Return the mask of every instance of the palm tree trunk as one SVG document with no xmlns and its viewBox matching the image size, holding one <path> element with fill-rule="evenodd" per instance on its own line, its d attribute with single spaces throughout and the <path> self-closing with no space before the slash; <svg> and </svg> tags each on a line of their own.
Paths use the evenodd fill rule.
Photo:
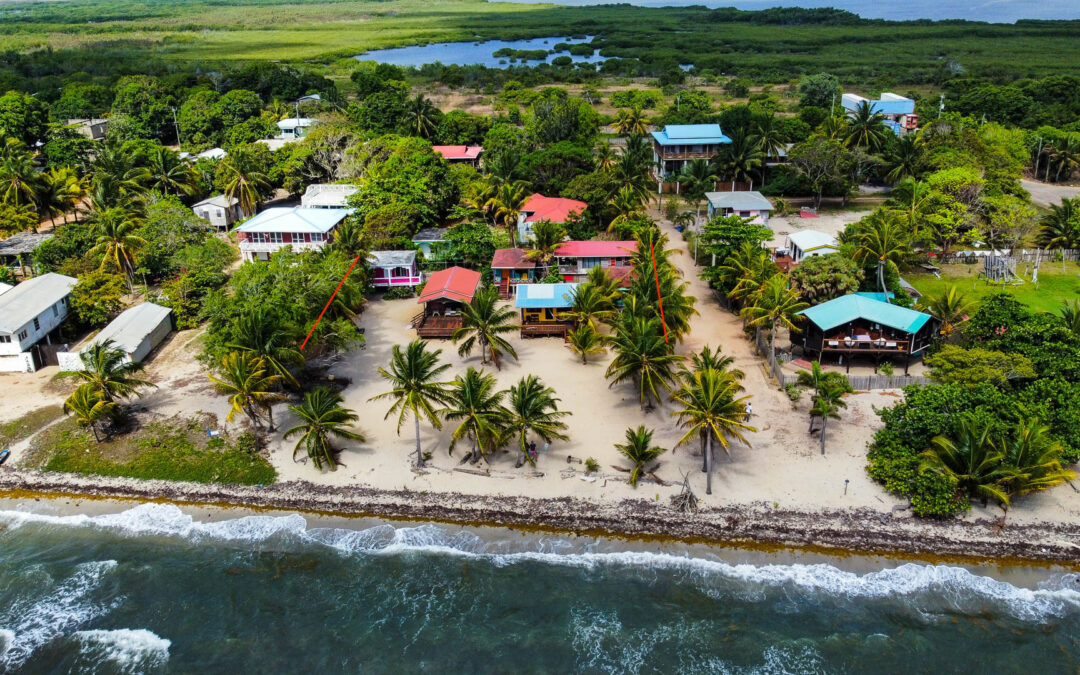
<svg viewBox="0 0 1080 675">
<path fill-rule="evenodd" d="M 100 443 L 101 441 L 96 427 L 96 423 L 92 423 L 89 425 L 91 429 L 96 442 Z"/>
<path fill-rule="evenodd" d="M 826 430 L 828 415 L 822 415 L 822 426 L 820 434 L 820 439 L 821 453 L 824 457 L 825 452 L 826 434 Z"/>
<path fill-rule="evenodd" d="M 712 493 L 711 485 L 712 481 L 712 434 L 707 432 L 706 437 L 706 448 L 705 455 L 707 480 L 706 485 L 706 494 L 711 495 Z"/>
<path fill-rule="evenodd" d="M 776 326 L 776 321 L 774 318 L 771 325 L 770 338 L 770 365 L 774 364 L 776 360 L 775 357 L 775 348 Z"/>
<path fill-rule="evenodd" d="M 272 404 L 265 405 L 267 413 L 269 425 L 268 431 L 273 432 L 275 431 L 274 426 L 272 407 Z"/>
<path fill-rule="evenodd" d="M 414 418 L 416 442 L 416 468 L 423 468 L 424 464 L 421 448 L 420 431 L 420 425 L 419 416 L 414 409 Z"/>
</svg>

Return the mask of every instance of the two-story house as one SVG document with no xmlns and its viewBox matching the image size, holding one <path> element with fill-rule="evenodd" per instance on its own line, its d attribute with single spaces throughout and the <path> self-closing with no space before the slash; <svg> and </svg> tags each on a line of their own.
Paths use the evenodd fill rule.
<svg viewBox="0 0 1080 675">
<path fill-rule="evenodd" d="M 592 267 L 606 267 L 617 279 L 626 279 L 631 268 L 631 258 L 637 250 L 637 243 L 633 241 L 570 241 L 562 244 L 554 250 L 554 256 L 558 263 L 558 271 L 567 282 L 582 282 Z"/>
<path fill-rule="evenodd" d="M 333 238 L 333 230 L 351 213 L 352 209 L 306 208 L 301 207 L 281 207 L 267 209 L 251 218 L 237 228 L 238 244 L 244 261 L 268 260 L 273 253 L 290 245 L 295 252 L 322 248 Z"/>
<path fill-rule="evenodd" d="M 54 273 L 47 273 L 20 283 L 0 296 L 0 372 L 33 372 L 38 368 L 48 364 L 55 365 L 55 352 L 33 348 L 42 340 L 52 345 L 50 334 L 58 328 L 68 316 L 70 291 L 78 281 L 74 278 Z"/>
<path fill-rule="evenodd" d="M 733 142 L 723 132 L 719 124 L 695 124 L 691 125 L 666 125 L 663 130 L 652 132 L 654 157 L 654 164 L 657 168 L 657 178 L 660 183 L 671 182 L 673 174 L 678 174 L 686 164 L 695 159 L 710 160 L 718 154 L 722 146 Z"/>
<path fill-rule="evenodd" d="M 849 116 L 854 115 L 856 110 L 863 104 L 868 104 L 872 112 L 879 114 L 883 117 L 883 123 L 899 137 L 918 130 L 918 118 L 915 112 L 915 100 L 891 92 L 883 92 L 878 100 L 867 99 L 854 93 L 844 93 L 841 98 L 841 104 Z"/>
<path fill-rule="evenodd" d="M 518 239 L 522 244 L 533 237 L 533 227 L 536 223 L 544 220 L 559 224 L 564 223 L 574 215 L 581 215 L 587 208 L 587 203 L 571 199 L 546 197 L 536 192 L 525 201 L 519 214 L 518 229 Z"/>
</svg>

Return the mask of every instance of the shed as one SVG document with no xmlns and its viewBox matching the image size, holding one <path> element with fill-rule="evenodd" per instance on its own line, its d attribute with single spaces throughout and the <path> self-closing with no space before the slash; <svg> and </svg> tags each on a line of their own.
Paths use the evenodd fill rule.
<svg viewBox="0 0 1080 675">
<path fill-rule="evenodd" d="M 172 331 L 172 309 L 152 303 L 146 302 L 128 309 L 123 312 L 98 333 L 83 343 L 76 351 L 58 353 L 60 369 L 66 371 L 80 370 L 82 365 L 79 355 L 94 344 L 101 344 L 109 340 L 113 341 L 113 346 L 124 353 L 126 362 L 142 362 Z"/>
<path fill-rule="evenodd" d="M 787 235 L 787 250 L 793 260 L 797 263 L 806 257 L 825 255 L 839 251 L 839 244 L 834 236 L 815 230 L 802 230 Z"/>
<path fill-rule="evenodd" d="M 30 257 L 40 244 L 55 236 L 51 233 L 41 233 L 21 232 L 13 235 L 0 243 L 0 263 L 14 267 L 25 265 L 30 261 Z"/>
</svg>

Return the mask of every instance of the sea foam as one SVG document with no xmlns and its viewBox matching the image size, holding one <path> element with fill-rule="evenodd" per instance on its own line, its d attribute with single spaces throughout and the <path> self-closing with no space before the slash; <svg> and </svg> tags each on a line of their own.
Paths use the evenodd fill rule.
<svg viewBox="0 0 1080 675">
<path fill-rule="evenodd" d="M 80 661 L 89 661 L 94 664 L 93 669 L 103 662 L 109 662 L 111 671 L 123 673 L 145 673 L 163 669 L 168 661 L 171 642 L 146 629 L 118 629 L 114 630 L 88 630 L 75 633 L 74 638 L 80 645 Z"/>
</svg>

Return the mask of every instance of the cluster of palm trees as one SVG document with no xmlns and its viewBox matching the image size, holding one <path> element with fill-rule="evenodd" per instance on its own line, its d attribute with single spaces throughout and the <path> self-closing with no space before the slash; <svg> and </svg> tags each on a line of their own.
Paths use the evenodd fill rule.
<svg viewBox="0 0 1080 675">
<path fill-rule="evenodd" d="M 88 194 L 88 183 L 75 169 L 67 167 L 52 168 L 43 172 L 38 170 L 33 153 L 19 140 L 9 137 L 0 146 L 0 202 L 18 208 L 29 208 L 34 210 L 40 218 L 48 217 L 54 224 L 57 216 L 63 215 L 66 223 L 69 212 L 73 212 Z"/>
<path fill-rule="evenodd" d="M 116 347 L 112 339 L 94 343 L 80 353 L 82 368 L 74 374 L 81 383 L 63 404 L 64 412 L 74 414 L 77 424 L 91 430 L 96 440 L 100 442 L 99 428 L 112 424 L 122 419 L 125 412 L 121 401 L 142 395 L 139 390 L 156 386 L 139 376 L 143 369 L 143 363 L 128 360 L 122 350 Z"/>
<path fill-rule="evenodd" d="M 1069 180 L 1080 167 L 1080 132 L 1070 132 L 1046 144 L 1042 138 L 1037 137 L 1032 140 L 1038 144 L 1033 148 L 1033 174 L 1035 178 L 1039 178 L 1040 166 L 1043 172 L 1043 180 L 1049 181 L 1052 173 L 1054 182 Z"/>
<path fill-rule="evenodd" d="M 813 361 L 809 371 L 800 371 L 798 375 L 797 386 L 809 388 L 813 391 L 812 405 L 810 410 L 811 424 L 815 418 L 821 420 L 820 438 L 821 454 L 825 455 L 827 423 L 829 419 L 839 419 L 840 410 L 848 407 L 842 397 L 846 394 L 854 392 L 846 376 L 838 372 L 826 372 L 822 370 L 818 361 Z"/>
<path fill-rule="evenodd" d="M 970 499 L 979 499 L 984 506 L 992 499 L 1007 509 L 1013 497 L 1049 488 L 1074 479 L 1076 473 L 1062 467 L 1062 445 L 1051 437 L 1049 428 L 1034 418 L 1018 421 L 1002 429 L 998 420 L 967 413 L 960 416 L 953 431 L 933 438 L 930 447 L 922 455 L 919 470 L 941 476 L 953 483 L 959 493 Z"/>
<path fill-rule="evenodd" d="M 370 399 L 392 401 L 385 418 L 396 416 L 398 433 L 410 415 L 414 422 L 416 443 L 415 452 L 417 469 L 424 466 L 425 457 L 421 446 L 420 427 L 422 419 L 437 430 L 448 424 L 452 427 L 450 453 L 462 440 L 472 446 L 462 461 L 476 463 L 512 443 L 517 447 L 519 454 L 517 465 L 535 464 L 536 455 L 531 451 L 530 436 L 549 443 L 559 440 L 568 440 L 564 419 L 571 412 L 559 410 L 555 392 L 534 375 L 525 376 L 507 390 L 499 390 L 494 376 L 472 366 L 452 380 L 444 380 L 444 374 L 451 367 L 440 360 L 441 350 L 431 350 L 425 341 L 415 340 L 402 349 L 398 344 L 393 347 L 390 364 L 378 372 L 392 388 Z"/>
</svg>

